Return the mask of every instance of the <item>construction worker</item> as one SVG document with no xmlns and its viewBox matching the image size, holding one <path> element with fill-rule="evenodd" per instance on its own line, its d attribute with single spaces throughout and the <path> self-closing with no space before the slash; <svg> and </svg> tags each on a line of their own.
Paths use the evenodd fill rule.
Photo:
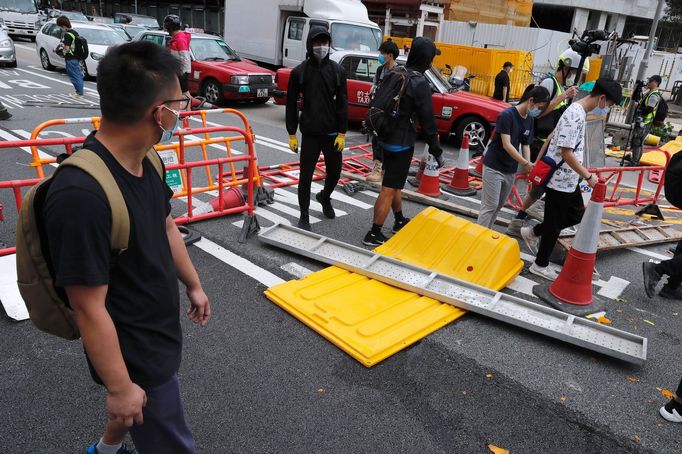
<svg viewBox="0 0 682 454">
<path fill-rule="evenodd" d="M 581 61 L 581 55 L 569 48 L 561 54 L 555 74 L 549 73 L 547 77 L 539 83 L 550 92 L 550 102 L 545 111 L 535 121 L 535 138 L 530 147 L 531 154 L 530 159 L 534 164 L 542 157 L 541 149 L 556 126 L 563 113 L 568 106 L 568 100 L 572 99 L 578 92 L 578 88 L 573 84 Z M 532 190 L 525 195 L 521 209 L 506 230 L 506 235 L 520 236 L 520 230 L 528 216 L 527 210 L 541 198 L 544 192 L 544 188 L 537 186 L 533 186 Z M 584 75 L 590 70 L 587 62 L 583 66 Z"/>
<path fill-rule="evenodd" d="M 373 215 L 373 225 L 362 241 L 364 245 L 373 247 L 383 244 L 387 239 L 382 232 L 383 225 L 391 209 L 395 220 L 392 230 L 395 234 L 410 221 L 405 217 L 402 212 L 402 196 L 401 191 L 406 181 L 413 154 L 417 133 L 415 121 L 419 122 L 431 155 L 436 159 L 438 169 L 443 166 L 443 151 L 440 145 L 436 125 L 431 98 L 431 87 L 424 74 L 431 66 L 437 50 L 433 42 L 429 38 L 418 37 L 413 42 L 406 64 L 409 81 L 405 90 L 400 99 L 398 116 L 394 127 L 384 135 L 379 135 L 378 140 L 384 152 L 384 174 L 381 191 L 375 203 Z"/>
<path fill-rule="evenodd" d="M 630 165 L 634 166 L 638 166 L 642 155 L 643 143 L 651 130 L 662 99 L 662 95 L 659 89 L 662 80 L 659 75 L 653 75 L 647 81 L 648 92 L 642 98 L 638 105 L 635 115 L 633 137 L 631 145 L 631 150 Z"/>
<path fill-rule="evenodd" d="M 586 144 L 586 115 L 591 112 L 596 115 L 606 115 L 612 105 L 619 103 L 622 98 L 622 87 L 612 79 L 600 78 L 596 82 L 591 94 L 570 105 L 560 119 L 545 155 L 555 162 L 554 170 L 549 176 L 545 191 L 546 196 L 543 222 L 533 227 L 523 227 L 520 232 L 529 249 L 537 256 L 529 270 L 531 273 L 549 280 L 554 280 L 558 275 L 556 271 L 549 263 L 549 259 L 562 229 L 578 224 L 581 220 L 584 212 L 584 203 L 579 185 L 580 179 L 585 179 L 591 188 L 598 182 L 597 177 L 583 166 L 584 152 Z"/>
<path fill-rule="evenodd" d="M 501 101 L 508 102 L 509 97 L 510 85 L 510 75 L 513 69 L 513 65 L 510 61 L 505 62 L 501 71 L 496 77 L 494 82 L 495 86 L 493 98 Z"/>
<path fill-rule="evenodd" d="M 388 72 L 394 68 L 397 64 L 396 60 L 400 53 L 397 45 L 390 38 L 380 46 L 378 61 L 381 66 L 376 71 L 372 88 L 370 92 L 370 101 L 374 94 Z M 381 182 L 383 174 L 383 152 L 375 136 L 372 136 L 372 145 L 374 165 L 372 171 L 366 176 L 366 181 L 376 183 Z"/>
<path fill-rule="evenodd" d="M 345 135 L 348 124 L 348 112 L 346 72 L 339 64 L 329 59 L 332 37 L 325 27 L 316 25 L 311 27 L 307 43 L 307 57 L 305 61 L 292 70 L 288 85 L 286 111 L 286 126 L 289 136 L 289 147 L 296 154 L 299 150 L 299 143 L 295 133 L 299 127 L 302 135 L 300 154 L 300 180 L 298 186 L 298 197 L 300 212 L 298 227 L 310 231 L 309 210 L 312 179 L 321 150 L 324 154 L 326 173 L 324 189 L 316 195 L 316 199 L 322 206 L 324 216 L 330 219 L 335 218 L 335 212 L 331 202 L 331 196 L 340 178 L 342 165 L 342 152 L 345 147 Z M 298 97 L 303 96 L 303 108 L 299 120 Z"/>
</svg>

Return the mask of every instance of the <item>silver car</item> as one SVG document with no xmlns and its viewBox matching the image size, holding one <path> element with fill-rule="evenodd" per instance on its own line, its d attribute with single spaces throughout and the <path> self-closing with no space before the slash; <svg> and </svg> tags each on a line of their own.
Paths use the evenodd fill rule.
<svg viewBox="0 0 682 454">
<path fill-rule="evenodd" d="M 2 24 L 0 24 L 0 64 L 3 64 L 9 67 L 16 68 L 17 64 L 15 48 L 13 40 L 10 37 Z"/>
</svg>

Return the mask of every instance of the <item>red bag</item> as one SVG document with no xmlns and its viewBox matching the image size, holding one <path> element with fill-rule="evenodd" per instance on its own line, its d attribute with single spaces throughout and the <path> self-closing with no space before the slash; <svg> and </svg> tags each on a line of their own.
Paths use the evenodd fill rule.
<svg viewBox="0 0 682 454">
<path fill-rule="evenodd" d="M 545 155 L 534 165 L 533 169 L 528 176 L 530 182 L 538 186 L 545 186 L 559 167 L 565 162 L 562 160 L 557 164 L 555 160 L 550 157 Z"/>
</svg>

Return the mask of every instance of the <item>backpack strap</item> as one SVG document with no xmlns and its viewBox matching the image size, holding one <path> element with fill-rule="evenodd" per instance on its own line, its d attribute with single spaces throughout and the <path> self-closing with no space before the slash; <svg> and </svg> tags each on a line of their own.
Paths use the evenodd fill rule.
<svg viewBox="0 0 682 454">
<path fill-rule="evenodd" d="M 87 173 L 96 180 L 103 190 L 108 200 L 112 215 L 111 246 L 112 250 L 123 251 L 128 248 L 128 244 L 130 232 L 130 221 L 127 206 L 120 189 L 109 169 L 101 158 L 95 152 L 85 149 L 81 149 L 62 163 L 59 168 L 66 166 L 76 167 Z"/>
<path fill-rule="evenodd" d="M 162 161 L 160 157 L 154 148 L 153 148 L 147 153 L 146 157 L 151 163 L 155 170 L 158 174 L 162 181 L 165 181 L 164 174 L 164 166 Z"/>
</svg>

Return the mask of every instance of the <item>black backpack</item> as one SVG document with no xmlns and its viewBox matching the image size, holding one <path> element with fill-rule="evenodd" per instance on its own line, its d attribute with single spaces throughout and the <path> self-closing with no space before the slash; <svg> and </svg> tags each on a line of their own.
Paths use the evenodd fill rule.
<svg viewBox="0 0 682 454">
<path fill-rule="evenodd" d="M 88 44 L 85 38 L 72 31 L 66 33 L 68 34 L 72 34 L 73 38 L 73 55 L 75 59 L 80 60 L 85 60 L 89 54 Z"/>
<path fill-rule="evenodd" d="M 653 121 L 656 123 L 663 124 L 668 114 L 669 110 L 667 102 L 661 96 L 656 114 Z"/>
<path fill-rule="evenodd" d="M 403 67 L 397 66 L 385 74 L 383 80 L 377 89 L 372 100 L 370 101 L 369 108 L 364 121 L 364 125 L 367 131 L 375 136 L 379 137 L 386 136 L 389 132 L 395 128 L 400 114 L 400 102 L 407 89 L 410 79 L 413 75 L 418 73 L 408 71 Z"/>
<path fill-rule="evenodd" d="M 664 185 L 665 197 L 673 206 L 682 209 L 682 151 L 673 155 L 666 169 Z"/>
</svg>

